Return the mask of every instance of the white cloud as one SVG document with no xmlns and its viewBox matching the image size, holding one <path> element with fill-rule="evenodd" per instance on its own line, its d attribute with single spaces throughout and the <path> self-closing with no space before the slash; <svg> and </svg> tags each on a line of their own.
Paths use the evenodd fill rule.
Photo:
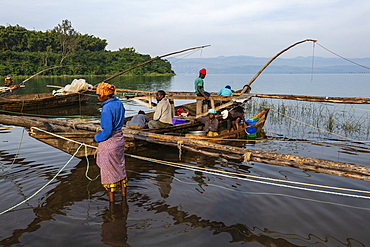
<svg viewBox="0 0 370 247">
<path fill-rule="evenodd" d="M 286 47 L 298 41 L 308 38 L 318 39 L 319 43 L 346 57 L 370 57 L 370 52 L 367 48 L 370 38 L 366 33 L 370 26 L 369 16 L 370 12 L 370 2 L 358 0 L 349 1 L 335 0 L 283 0 L 279 1 L 273 0 L 190 0 L 186 1 L 160 0 L 121 1 L 115 0 L 85 0 L 73 1 L 69 0 L 39 1 L 13 0 L 1 3 L 4 9 L 17 11 L 4 11 L 0 17 L 0 25 L 18 24 L 29 29 L 41 30 L 52 29 L 64 19 L 70 20 L 77 31 L 90 34 L 107 40 L 109 44 L 107 48 L 113 50 L 124 47 L 134 47 L 137 51 L 154 56 L 160 55 L 194 46 L 212 44 L 210 48 L 204 49 L 202 56 L 214 56 L 245 55 L 270 57 Z M 283 55 L 288 57 L 303 56 L 310 56 L 312 52 L 312 44 L 301 44 Z M 334 56 L 318 47 L 315 54 L 326 57 Z"/>
</svg>

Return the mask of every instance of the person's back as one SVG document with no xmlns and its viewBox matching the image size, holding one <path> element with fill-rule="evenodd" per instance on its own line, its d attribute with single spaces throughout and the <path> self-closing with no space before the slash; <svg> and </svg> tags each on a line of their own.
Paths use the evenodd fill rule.
<svg viewBox="0 0 370 247">
<path fill-rule="evenodd" d="M 220 90 L 217 94 L 217 96 L 233 96 L 233 93 L 231 89 L 231 86 L 227 85 L 228 86 L 224 86 L 226 87 L 221 89 Z"/>
<path fill-rule="evenodd" d="M 127 126 L 129 127 L 146 128 L 149 120 L 147 116 L 146 117 L 145 112 L 140 110 L 137 115 L 134 115 L 131 120 L 127 122 Z"/>
<path fill-rule="evenodd" d="M 229 113 L 232 120 L 238 117 L 242 117 L 244 120 L 245 110 L 242 106 L 236 106 L 230 110 Z"/>
</svg>

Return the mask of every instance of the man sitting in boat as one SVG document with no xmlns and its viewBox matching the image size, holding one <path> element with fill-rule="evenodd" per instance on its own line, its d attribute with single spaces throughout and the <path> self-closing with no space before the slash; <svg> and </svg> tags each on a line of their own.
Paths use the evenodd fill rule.
<svg viewBox="0 0 370 247">
<path fill-rule="evenodd" d="M 159 90 L 156 94 L 156 99 L 158 103 L 152 120 L 148 122 L 148 127 L 151 128 L 166 128 L 172 126 L 172 115 L 171 106 L 169 102 L 165 97 L 166 93 L 162 90 Z"/>
<path fill-rule="evenodd" d="M 211 102 L 209 101 L 210 93 L 206 92 L 204 89 L 204 80 L 203 80 L 206 76 L 206 69 L 204 68 L 199 71 L 199 76 L 194 82 L 195 91 L 197 95 L 198 96 L 202 96 L 204 97 L 204 101 L 203 102 L 208 105 L 208 109 L 212 108 L 211 107 Z"/>
<path fill-rule="evenodd" d="M 11 86 L 14 82 L 12 78 L 8 75 L 6 76 L 4 81 L 5 81 L 4 85 L 7 87 Z"/>
<path fill-rule="evenodd" d="M 227 131 L 231 131 L 231 128 L 235 129 L 233 130 L 238 130 L 240 121 L 243 121 L 244 127 L 245 129 L 247 126 L 245 122 L 245 112 L 244 108 L 240 106 L 236 106 L 229 111 L 227 110 L 225 110 L 221 112 L 222 118 L 227 120 Z"/>
<path fill-rule="evenodd" d="M 217 112 L 216 111 L 215 109 L 210 109 L 207 116 L 191 120 L 192 123 L 196 122 L 200 122 L 204 124 L 203 132 L 204 131 L 208 132 L 207 133 L 207 136 L 217 136 L 218 134 L 218 128 L 219 122 L 217 118 L 215 117 Z"/>
<path fill-rule="evenodd" d="M 144 111 L 140 110 L 137 115 L 134 115 L 131 120 L 126 123 L 126 126 L 131 129 L 140 129 L 147 128 L 147 124 L 149 120 L 147 116 L 146 116 Z"/>
<path fill-rule="evenodd" d="M 231 86 L 229 85 L 225 86 L 224 88 L 220 89 L 220 90 L 217 94 L 217 96 L 233 96 L 233 91 L 232 93 Z"/>
</svg>

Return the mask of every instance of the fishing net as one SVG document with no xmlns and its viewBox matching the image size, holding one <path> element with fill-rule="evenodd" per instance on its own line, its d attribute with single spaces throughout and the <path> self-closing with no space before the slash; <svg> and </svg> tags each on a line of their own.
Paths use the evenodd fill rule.
<svg viewBox="0 0 370 247">
<path fill-rule="evenodd" d="M 79 92 L 88 90 L 93 88 L 93 85 L 87 83 L 85 79 L 74 79 L 71 84 L 66 85 L 65 87 L 55 91 L 54 89 L 53 94 L 54 95 L 63 95 L 73 93 L 77 93 Z"/>
</svg>

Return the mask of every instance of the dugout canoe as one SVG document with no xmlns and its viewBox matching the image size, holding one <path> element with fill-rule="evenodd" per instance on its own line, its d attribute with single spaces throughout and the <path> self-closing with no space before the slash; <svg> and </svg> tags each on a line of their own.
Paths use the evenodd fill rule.
<svg viewBox="0 0 370 247">
<path fill-rule="evenodd" d="M 247 133 L 245 131 L 243 124 L 241 124 L 238 130 L 233 130 L 229 132 L 226 130 L 222 130 L 218 136 L 211 136 L 213 137 L 194 135 L 190 134 L 186 134 L 185 137 L 189 138 L 205 140 L 206 141 L 217 143 L 221 142 L 226 139 L 240 139 L 245 138 L 247 137 Z M 249 126 L 249 127 L 253 127 L 257 129 L 256 130 L 257 136 L 262 134 L 261 133 L 263 132 L 263 127 L 265 123 L 270 107 L 265 109 L 254 116 L 251 118 L 259 118 L 259 120 L 255 123 Z"/>
<path fill-rule="evenodd" d="M 7 87 L 6 86 L 0 87 L 0 97 L 10 96 L 12 95 L 16 95 L 21 89 L 25 87 L 25 85 L 21 84 L 17 84 L 15 85 L 14 85 Z"/>
<path fill-rule="evenodd" d="M 0 110 L 4 111 L 17 112 L 23 112 L 32 110 L 52 108 L 74 105 L 82 103 L 87 101 L 91 96 L 91 94 L 87 94 L 83 93 L 72 93 L 70 94 L 53 96 L 52 93 L 24 94 L 26 95 L 15 95 L 4 97 L 0 97 Z"/>
</svg>

